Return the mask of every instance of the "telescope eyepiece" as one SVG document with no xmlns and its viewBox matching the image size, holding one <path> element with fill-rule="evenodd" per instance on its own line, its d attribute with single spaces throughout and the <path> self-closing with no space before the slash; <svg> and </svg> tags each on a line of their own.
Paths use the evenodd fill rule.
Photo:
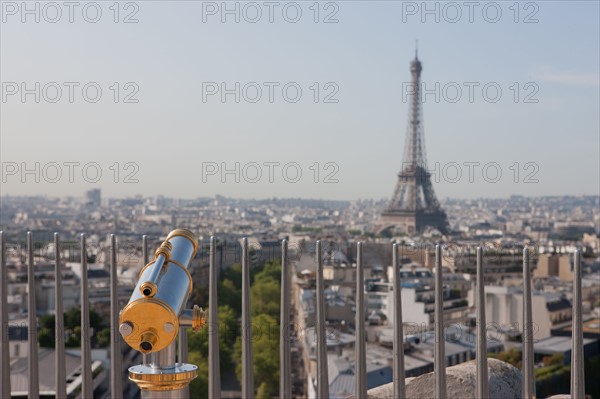
<svg viewBox="0 0 600 399">
<path fill-rule="evenodd" d="M 152 352 L 152 351 L 155 346 L 158 339 L 156 335 L 153 331 L 145 331 L 141 336 L 141 341 L 139 345 L 141 353 L 148 353 Z"/>
<path fill-rule="evenodd" d="M 140 290 L 143 296 L 148 298 L 153 297 L 156 293 L 157 289 L 156 284 L 152 283 L 154 282 L 147 281 L 140 286 Z"/>
</svg>

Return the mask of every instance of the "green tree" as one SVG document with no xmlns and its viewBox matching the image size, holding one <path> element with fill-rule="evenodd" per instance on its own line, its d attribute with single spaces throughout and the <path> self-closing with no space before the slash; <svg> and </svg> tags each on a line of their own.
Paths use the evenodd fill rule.
<svg viewBox="0 0 600 399">
<path fill-rule="evenodd" d="M 514 348 L 508 351 L 502 352 L 495 354 L 492 353 L 488 354 L 488 357 L 495 358 L 510 364 L 518 368 L 521 368 L 521 351 Z"/>
<path fill-rule="evenodd" d="M 41 328 L 46 328 L 54 330 L 55 326 L 55 315 L 46 314 L 46 315 L 41 316 L 40 319 L 39 324 Z"/>
<path fill-rule="evenodd" d="M 262 270 L 255 275 L 254 282 L 255 283 L 258 281 L 265 279 L 272 279 L 276 281 L 281 281 L 281 267 L 280 262 L 276 261 L 269 261 L 263 266 Z"/>
<path fill-rule="evenodd" d="M 255 282 L 250 289 L 251 311 L 252 315 L 266 314 L 278 320 L 280 311 L 280 282 L 269 278 L 263 278 Z"/>
<path fill-rule="evenodd" d="M 38 340 L 40 347 L 53 348 L 55 347 L 55 316 L 47 314 L 40 317 L 39 323 L 40 329 L 38 333 Z"/>
<path fill-rule="evenodd" d="M 64 325 L 60 327 L 67 336 L 66 343 L 66 347 L 75 347 L 80 346 L 81 322 L 81 310 L 77 308 L 70 308 L 64 315 Z M 45 315 L 40 318 L 40 331 L 38 335 L 38 341 L 41 347 L 47 347 L 51 348 L 55 347 L 55 315 Z M 108 332 L 108 341 L 104 341 L 106 337 L 97 335 L 102 331 L 103 321 L 100 315 L 92 309 L 89 311 L 90 325 L 96 333 L 95 338 L 100 346 L 107 346 L 109 342 L 110 332 Z"/>
<path fill-rule="evenodd" d="M 71 330 L 68 330 L 68 336 L 66 341 L 65 344 L 66 347 L 77 347 L 81 346 L 81 327 L 77 326 Z"/>
<path fill-rule="evenodd" d="M 97 343 L 99 347 L 105 347 L 109 346 L 110 342 L 110 328 L 104 328 L 97 333 L 96 338 Z"/>
<path fill-rule="evenodd" d="M 545 367 L 559 365 L 563 365 L 564 363 L 564 355 L 561 353 L 556 353 L 551 356 L 544 356 L 542 360 Z"/>
<path fill-rule="evenodd" d="M 235 340 L 239 333 L 239 325 L 237 313 L 231 307 L 224 305 L 226 306 L 219 306 L 219 333 L 221 338 L 223 342 L 227 343 L 227 347 L 231 348 L 231 345 Z"/>
<path fill-rule="evenodd" d="M 253 327 L 254 369 L 256 385 L 263 397 L 269 397 L 275 395 L 278 387 L 279 371 L 279 328 L 277 322 L 279 318 L 281 266 L 278 261 L 271 261 L 259 266 L 253 266 L 250 270 L 250 283 L 251 308 Z M 231 365 L 236 364 L 236 373 L 241 380 L 241 344 L 239 320 L 241 313 L 241 303 L 242 269 L 240 264 L 235 264 L 230 267 L 221 271 L 220 280 L 218 284 L 219 322 L 219 336 L 221 376 L 231 369 Z M 201 371 L 207 364 L 208 350 L 209 325 L 200 332 L 190 334 L 188 338 L 190 360 L 194 356 Z M 207 385 L 202 378 L 192 381 L 192 397 L 206 398 Z"/>
<path fill-rule="evenodd" d="M 262 383 L 261 383 L 259 387 L 256 395 L 256 399 L 270 399 L 271 397 L 271 395 L 269 395 L 268 387 L 266 383 L 264 382 Z"/>
<path fill-rule="evenodd" d="M 267 392 L 271 395 L 275 394 L 278 388 L 279 378 L 279 327 L 277 321 L 273 318 L 266 314 L 260 314 L 252 317 L 252 345 L 254 362 L 253 367 L 255 384 L 260 386 L 265 383 Z M 241 380 L 242 370 L 241 358 L 242 338 L 238 336 L 234 348 L 234 357 L 236 364 L 236 373 L 238 380 Z"/>
<path fill-rule="evenodd" d="M 222 281 L 227 280 L 231 280 L 234 284 L 237 289 L 241 290 L 242 286 L 242 269 L 241 264 L 236 263 L 225 269 L 221 271 L 221 277 L 220 275 Z"/>
<path fill-rule="evenodd" d="M 241 314 L 241 289 L 236 287 L 234 282 L 229 279 L 224 279 L 223 281 L 218 283 L 217 293 L 218 301 L 219 305 L 226 305 L 231 308 L 235 310 L 236 314 Z"/>
<path fill-rule="evenodd" d="M 209 291 L 208 286 L 203 286 L 196 281 L 195 280 L 191 296 L 190 302 L 195 304 L 201 307 L 207 307 L 208 303 L 208 299 Z"/>
<path fill-rule="evenodd" d="M 42 327 L 39 332 L 38 335 L 38 341 L 40 345 L 40 347 L 50 348 L 54 348 L 55 346 L 55 337 L 53 331 L 46 327 Z"/>
<path fill-rule="evenodd" d="M 81 324 L 81 308 L 73 307 L 66 312 L 64 316 L 64 321 L 66 329 L 73 329 Z M 102 319 L 98 313 L 91 308 L 89 312 L 90 326 L 98 331 L 102 326 Z"/>
<path fill-rule="evenodd" d="M 188 357 L 189 364 L 190 363 L 198 366 L 198 375 L 195 379 L 191 381 L 189 388 L 190 398 L 208 399 L 208 368 L 207 359 L 203 357 L 197 352 L 189 352 Z"/>
<path fill-rule="evenodd" d="M 80 325 L 81 318 L 81 314 L 80 309 L 74 307 L 74 308 L 69 309 L 64 315 L 64 324 L 66 329 L 72 329 L 76 326 Z"/>
<path fill-rule="evenodd" d="M 219 345 L 220 369 L 222 374 L 231 368 L 232 360 L 232 346 L 233 338 L 236 334 L 237 330 L 237 318 L 234 311 L 229 306 L 220 306 L 218 318 L 219 320 Z M 188 351 L 196 353 L 207 362 L 208 356 L 208 348 L 209 334 L 214 332 L 207 324 L 198 332 L 188 334 Z"/>
</svg>

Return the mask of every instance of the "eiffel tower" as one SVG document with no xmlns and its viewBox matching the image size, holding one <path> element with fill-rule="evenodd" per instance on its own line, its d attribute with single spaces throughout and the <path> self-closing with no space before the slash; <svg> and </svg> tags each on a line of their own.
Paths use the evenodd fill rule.
<svg viewBox="0 0 600 399">
<path fill-rule="evenodd" d="M 431 180 L 431 175 L 428 171 L 425 148 L 424 134 L 422 122 L 421 79 L 422 66 L 415 52 L 415 59 L 411 62 L 410 69 L 412 77 L 411 91 L 409 98 L 409 118 L 406 136 L 402 168 L 398 175 L 398 181 L 392 198 L 388 206 L 381 215 L 379 232 L 392 229 L 407 233 L 422 233 L 427 226 L 435 228 L 444 234 L 448 233 L 449 227 L 446 214 L 441 207 L 436 197 Z"/>
</svg>

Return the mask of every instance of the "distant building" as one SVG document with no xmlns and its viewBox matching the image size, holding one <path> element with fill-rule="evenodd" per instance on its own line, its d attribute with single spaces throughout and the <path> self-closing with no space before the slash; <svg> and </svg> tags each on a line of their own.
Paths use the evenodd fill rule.
<svg viewBox="0 0 600 399">
<path fill-rule="evenodd" d="M 29 381 L 28 358 L 29 354 L 28 345 L 28 329 L 26 319 L 16 322 L 12 322 L 9 326 L 9 354 L 11 362 L 10 373 L 11 399 L 23 399 L 28 398 L 28 387 Z M 40 397 L 51 399 L 56 397 L 54 374 L 55 362 L 55 350 L 47 348 L 38 348 L 38 354 L 39 370 L 44 371 L 39 373 L 39 381 Z M 68 398 L 75 398 L 81 390 L 81 356 L 78 350 L 67 350 L 65 354 L 66 386 Z M 102 362 L 93 354 L 106 352 L 106 350 L 92 351 L 92 368 L 94 396 L 100 397 L 106 393 L 108 382 L 108 374 Z"/>
<path fill-rule="evenodd" d="M 327 316 L 327 320 L 333 322 L 340 322 L 352 325 L 355 321 L 355 306 L 354 301 L 349 301 L 344 298 L 336 291 L 329 289 L 325 289 L 325 311 Z M 314 327 L 316 315 L 316 302 L 315 291 L 312 289 L 300 289 L 299 301 L 302 308 L 302 315 L 304 324 L 308 327 Z"/>
<path fill-rule="evenodd" d="M 330 284 L 343 285 L 351 285 L 356 284 L 356 268 L 345 265 L 327 265 L 323 266 L 323 279 Z M 370 271 L 370 268 L 364 268 L 365 272 Z"/>
<path fill-rule="evenodd" d="M 582 241 L 585 245 L 589 246 L 592 250 L 596 251 L 600 249 L 600 238 L 598 235 L 594 234 L 590 234 L 584 233 L 583 236 Z"/>
<path fill-rule="evenodd" d="M 355 372 L 354 352 L 355 348 L 355 336 L 328 328 L 327 344 L 327 358 L 330 399 L 344 399 L 354 394 Z M 366 383 L 368 389 L 383 385 L 393 381 L 393 371 L 392 364 L 393 354 L 391 350 L 367 343 L 366 364 Z M 309 398 L 316 398 L 315 384 L 316 380 L 316 339 L 315 328 L 306 328 L 305 340 L 310 362 L 308 372 Z M 430 371 L 427 367 L 425 372 Z"/>
<path fill-rule="evenodd" d="M 414 333 L 431 329 L 434 321 L 434 275 L 430 269 L 413 267 L 400 269 L 401 283 L 401 292 L 404 328 L 406 333 Z M 466 322 L 468 315 L 468 302 L 467 297 L 472 283 L 461 274 L 447 272 L 443 276 L 444 294 L 444 320 L 448 323 L 457 323 Z M 393 326 L 393 308 L 394 302 L 393 283 L 381 282 L 374 282 L 366 286 L 366 296 L 367 314 L 374 312 L 385 315 L 389 324 Z"/>
<path fill-rule="evenodd" d="M 596 339 L 600 341 L 600 318 L 593 318 L 583 322 L 583 334 L 584 338 Z M 572 323 L 568 323 L 553 330 L 552 331 L 552 336 L 563 336 L 572 337 Z"/>
<path fill-rule="evenodd" d="M 36 266 L 35 275 L 36 283 L 35 287 L 36 295 L 36 314 L 41 315 L 50 313 L 54 313 L 54 291 L 55 287 L 54 276 L 54 266 L 50 264 L 41 263 Z M 9 304 L 8 309 L 11 318 L 18 317 L 25 315 L 28 309 L 27 294 L 27 272 L 24 267 L 20 266 L 9 269 L 9 277 L 10 283 L 8 286 Z M 63 271 L 63 303 L 64 309 L 69 309 L 76 306 L 80 303 L 80 292 L 79 285 L 74 275 L 69 269 L 65 268 Z"/>
<path fill-rule="evenodd" d="M 485 286 L 486 317 L 491 326 L 500 334 L 520 334 L 523 330 L 523 292 L 521 287 Z M 553 328 L 572 319 L 572 306 L 570 301 L 560 294 L 534 293 L 532 297 L 532 311 L 535 339 L 541 339 L 550 336 Z"/>
<path fill-rule="evenodd" d="M 85 192 L 85 198 L 84 198 L 86 205 L 89 205 L 95 207 L 100 207 L 101 205 L 101 189 L 95 188 L 97 189 L 92 189 Z"/>
<path fill-rule="evenodd" d="M 535 341 L 534 344 L 534 358 L 535 362 L 541 362 L 543 358 L 559 354 L 563 354 L 563 364 L 568 365 L 571 363 L 572 340 L 570 336 L 551 336 Z M 583 351 L 585 360 L 599 354 L 599 342 L 597 339 L 583 338 Z M 518 346 L 521 348 L 522 344 Z"/>
<path fill-rule="evenodd" d="M 468 327 L 461 324 L 448 325 L 445 332 L 447 365 L 453 365 L 476 358 L 476 345 L 477 339 L 475 334 L 468 331 Z M 426 332 L 404 336 L 404 346 L 405 358 L 409 355 L 416 356 L 420 354 L 428 354 L 431 358 L 433 364 L 433 345 L 435 336 L 433 332 L 428 331 Z M 394 329 L 391 327 L 387 327 L 377 332 L 377 337 L 378 341 L 381 346 L 393 349 L 393 339 Z M 490 336 L 486 343 L 487 348 L 486 353 L 497 353 L 504 350 L 504 343 Z M 405 367 L 407 377 L 420 375 L 423 372 L 415 373 Z"/>
<path fill-rule="evenodd" d="M 354 359 L 351 360 L 346 357 L 335 357 L 328 361 L 329 383 L 330 399 L 345 399 L 349 396 L 354 394 L 355 382 L 355 366 Z M 366 381 L 367 389 L 371 389 L 383 385 L 387 384 L 393 381 L 393 369 L 391 365 L 376 361 L 371 361 L 367 360 L 366 369 Z"/>
<path fill-rule="evenodd" d="M 538 257 L 537 267 L 533 272 L 534 277 L 541 277 L 554 276 L 559 277 L 560 280 L 565 281 L 573 281 L 573 263 L 570 254 L 540 254 Z"/>
<path fill-rule="evenodd" d="M 327 347 L 327 358 L 330 399 L 346 399 L 354 394 L 355 380 L 355 336 L 334 330 L 328 328 Z M 418 339 L 405 346 L 404 355 L 405 377 L 415 377 L 434 371 L 434 348 L 435 338 L 432 331 L 416 335 Z M 371 343 L 366 343 L 366 383 L 368 389 L 387 384 L 393 381 L 393 368 L 394 352 L 390 345 L 386 347 Z M 445 347 L 446 365 L 451 366 L 474 359 L 476 354 L 476 336 L 461 328 L 447 331 L 445 335 Z M 309 389 L 309 398 L 316 398 L 315 382 L 316 378 L 316 340 L 314 328 L 308 328 L 305 338 L 310 358 Z M 487 340 L 487 353 L 496 353 L 501 351 L 505 348 L 502 343 L 496 340 Z M 382 330 L 382 336 L 392 336 L 392 329 Z"/>
<path fill-rule="evenodd" d="M 577 222 L 566 221 L 562 222 L 558 222 L 554 223 L 554 231 L 552 236 L 564 239 L 568 239 L 575 240 L 579 239 L 585 234 L 591 234 L 595 233 L 595 227 L 593 221 L 587 221 Z"/>
</svg>

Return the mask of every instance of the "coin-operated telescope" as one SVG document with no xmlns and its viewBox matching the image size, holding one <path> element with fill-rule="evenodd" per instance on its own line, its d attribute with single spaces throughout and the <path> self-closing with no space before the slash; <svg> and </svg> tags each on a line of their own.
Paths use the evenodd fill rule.
<svg viewBox="0 0 600 399">
<path fill-rule="evenodd" d="M 138 282 L 127 305 L 121 310 L 119 320 L 119 331 L 128 345 L 148 356 L 144 356 L 144 364 L 129 367 L 129 378 L 140 387 L 143 399 L 174 398 L 186 398 L 189 384 L 197 375 L 197 366 L 176 361 L 176 338 L 181 329 L 189 327 L 196 331 L 204 325 L 205 319 L 204 313 L 197 305 L 192 309 L 184 309 L 192 289 L 192 278 L 187 268 L 198 250 L 198 240 L 191 231 L 183 229 L 176 229 L 170 233 L 160 247 L 155 251 L 155 259 L 142 268 Z"/>
</svg>

